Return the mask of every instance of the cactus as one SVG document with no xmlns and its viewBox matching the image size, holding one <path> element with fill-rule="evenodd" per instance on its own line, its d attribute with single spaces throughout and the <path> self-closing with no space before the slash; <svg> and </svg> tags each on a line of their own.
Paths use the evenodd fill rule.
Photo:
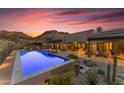
<svg viewBox="0 0 124 93">
<path fill-rule="evenodd" d="M 78 64 L 75 64 L 75 72 L 76 76 L 78 76 L 80 72 L 80 63 L 78 59 L 76 63 Z"/>
<path fill-rule="evenodd" d="M 110 64 L 108 64 L 107 67 L 107 81 L 109 84 L 110 80 L 110 67 L 111 69 Z"/>
<path fill-rule="evenodd" d="M 114 59 L 113 70 L 113 74 L 112 79 L 113 85 L 116 81 L 116 77 L 117 65 L 117 43 L 113 43 L 114 47 Z"/>
</svg>

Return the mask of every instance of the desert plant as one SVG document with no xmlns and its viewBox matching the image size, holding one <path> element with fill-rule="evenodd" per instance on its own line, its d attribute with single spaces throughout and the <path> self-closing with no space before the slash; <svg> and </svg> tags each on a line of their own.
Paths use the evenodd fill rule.
<svg viewBox="0 0 124 93">
<path fill-rule="evenodd" d="M 75 59 L 79 59 L 79 57 L 75 55 L 71 54 L 67 56 L 68 58 Z"/>
<path fill-rule="evenodd" d="M 73 75 L 69 73 L 66 73 L 58 75 L 53 75 L 49 82 L 47 83 L 50 85 L 73 85 L 74 84 Z"/>
<path fill-rule="evenodd" d="M 77 59 L 77 61 L 75 65 L 75 72 L 76 76 L 78 76 L 80 72 L 80 63 Z"/>
<path fill-rule="evenodd" d="M 63 49 L 60 50 L 63 51 L 63 52 L 67 50 L 63 48 Z"/>
<path fill-rule="evenodd" d="M 83 64 L 89 67 L 97 66 L 93 61 L 84 59 L 83 63 L 85 63 Z"/>
<path fill-rule="evenodd" d="M 109 82 L 106 83 L 109 85 L 123 85 L 124 83 L 124 81 L 123 80 L 115 79 L 117 80 L 113 83 L 112 79 L 111 78 Z"/>
<path fill-rule="evenodd" d="M 97 74 L 104 75 L 105 74 L 104 70 L 100 69 L 98 69 L 97 72 Z"/>
<path fill-rule="evenodd" d="M 51 53 L 58 53 L 55 51 L 51 51 Z"/>
<path fill-rule="evenodd" d="M 85 77 L 87 81 L 88 84 L 91 85 L 96 85 L 98 82 L 98 78 L 97 74 L 95 70 L 89 70 L 86 75 Z"/>
<path fill-rule="evenodd" d="M 109 84 L 110 80 L 110 67 L 111 69 L 110 64 L 108 64 L 107 67 L 107 81 Z"/>
<path fill-rule="evenodd" d="M 115 83 L 116 81 L 116 77 L 117 65 L 117 43 L 113 43 L 114 47 L 114 58 L 113 71 L 112 82 Z"/>
</svg>

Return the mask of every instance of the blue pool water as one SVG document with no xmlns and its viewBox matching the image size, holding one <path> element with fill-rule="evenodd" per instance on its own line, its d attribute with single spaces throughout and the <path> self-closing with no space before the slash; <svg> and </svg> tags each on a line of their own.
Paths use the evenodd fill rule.
<svg viewBox="0 0 124 93">
<path fill-rule="evenodd" d="M 21 51 L 19 52 L 21 65 L 22 75 L 25 76 L 30 74 L 34 72 L 36 72 L 40 70 L 44 70 L 49 68 L 52 67 L 56 66 L 57 65 L 62 64 L 66 62 L 67 62 L 68 59 L 62 58 L 49 53 L 41 50 L 38 50 L 34 51 Z"/>
</svg>

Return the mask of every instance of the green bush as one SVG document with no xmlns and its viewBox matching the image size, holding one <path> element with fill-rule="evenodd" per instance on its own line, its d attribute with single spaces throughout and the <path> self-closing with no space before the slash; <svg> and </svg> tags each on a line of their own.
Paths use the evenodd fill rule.
<svg viewBox="0 0 124 93">
<path fill-rule="evenodd" d="M 85 77 L 87 81 L 88 84 L 91 85 L 96 85 L 98 82 L 98 78 L 97 74 L 95 70 L 91 71 L 93 70 L 89 70 L 86 75 Z"/>
<path fill-rule="evenodd" d="M 105 74 L 104 70 L 100 69 L 98 69 L 97 72 L 97 74 L 104 75 Z"/>
<path fill-rule="evenodd" d="M 69 73 L 66 73 L 58 75 L 53 75 L 49 82 L 47 83 L 50 85 L 73 85 L 74 83 L 73 75 Z"/>
<path fill-rule="evenodd" d="M 75 55 L 71 54 L 67 56 L 68 58 L 75 59 L 79 59 L 79 57 Z"/>
</svg>

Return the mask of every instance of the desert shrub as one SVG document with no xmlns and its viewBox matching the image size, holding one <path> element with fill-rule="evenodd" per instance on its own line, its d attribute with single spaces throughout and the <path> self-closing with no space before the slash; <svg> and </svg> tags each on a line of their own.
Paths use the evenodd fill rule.
<svg viewBox="0 0 124 93">
<path fill-rule="evenodd" d="M 75 55 L 71 54 L 67 56 L 68 58 L 75 59 L 79 59 L 79 57 Z"/>
<path fill-rule="evenodd" d="M 63 48 L 63 49 L 60 50 L 63 51 L 63 52 L 67 50 Z"/>
<path fill-rule="evenodd" d="M 76 64 L 75 67 L 75 72 L 76 76 L 78 76 L 80 72 L 80 64 Z"/>
<path fill-rule="evenodd" d="M 114 84 L 112 81 L 107 82 L 108 85 L 123 85 L 124 83 L 120 80 L 116 80 Z"/>
<path fill-rule="evenodd" d="M 124 81 L 117 79 L 115 83 L 115 85 L 123 85 L 124 83 L 123 84 Z"/>
<path fill-rule="evenodd" d="M 73 85 L 74 83 L 73 75 L 69 73 L 66 73 L 58 75 L 53 75 L 49 82 L 47 83 L 50 85 Z"/>
<path fill-rule="evenodd" d="M 85 64 L 87 64 L 88 60 L 84 59 L 83 62 Z"/>
<path fill-rule="evenodd" d="M 71 59 L 75 59 L 76 60 L 75 65 L 75 73 L 78 77 L 80 70 L 80 61 L 78 56 L 74 55 L 71 54 L 71 55 L 66 56 Z"/>
<path fill-rule="evenodd" d="M 91 85 L 96 85 L 98 82 L 98 78 L 97 74 L 95 70 L 89 70 L 86 75 L 85 77 L 87 81 L 88 84 Z"/>
<path fill-rule="evenodd" d="M 109 85 L 123 85 L 124 83 L 124 81 L 119 79 L 115 79 L 117 80 L 114 82 L 112 81 L 112 77 L 111 77 L 109 82 L 106 83 Z"/>
<path fill-rule="evenodd" d="M 51 53 L 58 53 L 55 51 L 51 51 Z"/>
<path fill-rule="evenodd" d="M 104 70 L 100 69 L 98 69 L 97 72 L 97 74 L 104 75 L 105 74 Z"/>
<path fill-rule="evenodd" d="M 85 65 L 89 67 L 97 66 L 95 63 L 90 60 L 83 59 L 85 60 L 83 61 L 84 65 Z"/>
</svg>

